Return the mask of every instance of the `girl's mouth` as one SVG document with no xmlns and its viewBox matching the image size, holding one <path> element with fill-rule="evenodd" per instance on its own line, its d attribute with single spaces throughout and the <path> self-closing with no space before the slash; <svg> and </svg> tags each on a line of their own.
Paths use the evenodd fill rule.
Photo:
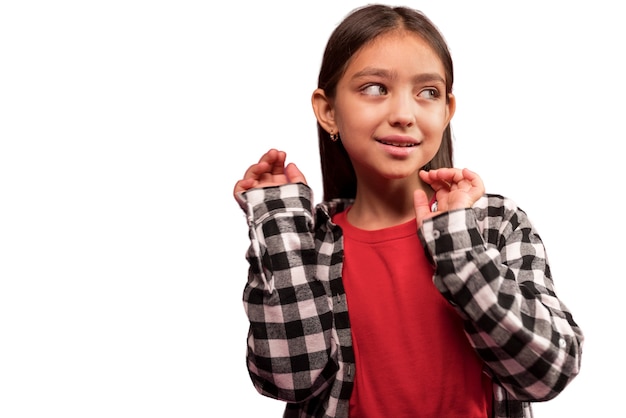
<svg viewBox="0 0 626 418">
<path fill-rule="evenodd" d="M 380 144 L 391 146 L 405 148 L 411 147 L 415 147 L 419 145 L 419 143 L 401 143 L 389 142 L 381 140 L 377 140 L 377 142 L 382 143 Z"/>
</svg>

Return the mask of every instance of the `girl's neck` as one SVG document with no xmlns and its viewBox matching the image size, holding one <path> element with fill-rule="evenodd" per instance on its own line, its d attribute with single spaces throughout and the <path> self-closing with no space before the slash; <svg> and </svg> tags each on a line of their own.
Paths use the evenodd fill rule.
<svg viewBox="0 0 626 418">
<path fill-rule="evenodd" d="M 361 229 L 370 230 L 381 229 L 405 223 L 416 217 L 413 203 L 413 192 L 419 188 L 426 191 L 429 200 L 434 193 L 430 187 L 420 181 L 409 184 L 405 182 L 391 182 L 375 187 L 371 187 L 358 185 L 354 203 L 347 215 L 347 219 L 352 225 Z"/>
</svg>

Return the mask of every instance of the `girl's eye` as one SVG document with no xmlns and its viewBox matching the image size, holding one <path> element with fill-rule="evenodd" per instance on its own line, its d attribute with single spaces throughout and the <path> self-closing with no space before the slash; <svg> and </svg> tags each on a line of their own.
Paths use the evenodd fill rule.
<svg viewBox="0 0 626 418">
<path fill-rule="evenodd" d="M 387 90 L 384 86 L 377 84 L 372 84 L 374 85 L 369 85 L 365 87 L 362 89 L 362 93 L 372 96 L 381 96 L 387 94 Z"/>
<path fill-rule="evenodd" d="M 419 94 L 419 96 L 428 99 L 435 99 L 439 97 L 440 95 L 438 90 L 434 88 L 423 89 Z"/>
</svg>

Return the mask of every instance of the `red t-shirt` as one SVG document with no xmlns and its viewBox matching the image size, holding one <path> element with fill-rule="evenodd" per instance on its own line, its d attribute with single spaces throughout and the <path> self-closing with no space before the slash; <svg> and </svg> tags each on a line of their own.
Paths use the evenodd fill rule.
<svg viewBox="0 0 626 418">
<path fill-rule="evenodd" d="M 483 372 L 483 364 L 473 349 L 464 333 L 460 316 L 432 283 L 433 269 L 426 257 L 418 236 L 415 220 L 396 226 L 374 231 L 361 230 L 347 223 L 346 211 L 334 216 L 333 220 L 344 230 L 344 255 L 343 278 L 349 310 L 356 366 L 354 387 L 350 400 L 350 418 L 400 418 L 404 417 L 453 418 L 484 418 L 490 416 L 492 391 L 490 378 Z"/>
</svg>

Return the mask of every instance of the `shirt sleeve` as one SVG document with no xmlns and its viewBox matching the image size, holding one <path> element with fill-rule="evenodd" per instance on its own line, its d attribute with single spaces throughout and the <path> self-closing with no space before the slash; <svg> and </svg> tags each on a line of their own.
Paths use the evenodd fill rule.
<svg viewBox="0 0 626 418">
<path fill-rule="evenodd" d="M 579 372 L 582 352 L 583 334 L 566 307 L 556 295 L 543 243 L 524 212 L 507 199 L 497 196 L 484 196 L 472 209 L 450 211 L 424 222 L 419 233 L 425 247 L 435 265 L 434 283 L 439 290 L 459 311 L 465 320 L 467 334 L 495 380 L 518 400 L 529 401 L 548 400 L 559 394 Z"/>
<path fill-rule="evenodd" d="M 301 402 L 309 399 L 327 386 L 330 379 L 337 371 L 336 350 L 332 336 L 332 314 L 324 284 L 316 277 L 317 262 L 311 189 L 303 184 L 288 184 L 282 186 L 252 189 L 238 196 L 240 205 L 245 212 L 249 229 L 250 245 L 245 256 L 249 264 L 248 280 L 243 293 L 244 308 L 250 323 L 248 338 L 247 365 L 252 380 L 257 390 L 264 395 L 290 402 Z"/>
</svg>

